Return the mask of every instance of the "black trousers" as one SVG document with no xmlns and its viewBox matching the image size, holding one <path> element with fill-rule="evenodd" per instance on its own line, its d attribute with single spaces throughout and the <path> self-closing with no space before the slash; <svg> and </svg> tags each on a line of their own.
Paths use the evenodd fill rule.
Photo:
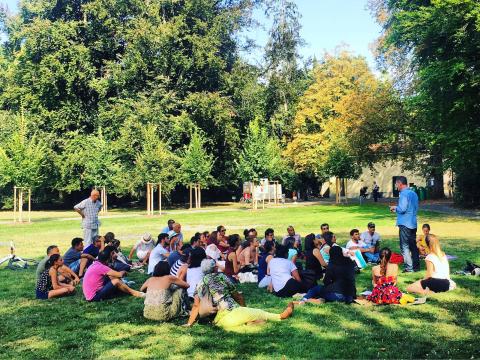
<svg viewBox="0 0 480 360">
<path fill-rule="evenodd" d="M 303 282 L 299 282 L 297 281 L 293 278 L 291 278 L 280 291 L 276 292 L 275 295 L 279 297 L 292 297 L 294 294 L 299 293 L 304 293 L 308 291 L 307 287 Z"/>
</svg>

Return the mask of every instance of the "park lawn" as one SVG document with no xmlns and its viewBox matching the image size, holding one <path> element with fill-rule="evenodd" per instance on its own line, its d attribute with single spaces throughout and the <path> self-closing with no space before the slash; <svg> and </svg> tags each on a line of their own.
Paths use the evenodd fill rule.
<svg viewBox="0 0 480 360">
<path fill-rule="evenodd" d="M 369 306 L 334 304 L 308 305 L 297 308 L 293 317 L 286 321 L 240 329 L 236 332 L 226 332 L 207 324 L 196 325 L 191 328 L 179 327 L 186 319 L 179 319 L 171 323 L 158 323 L 142 318 L 143 303 L 140 299 L 125 297 L 100 303 L 88 303 L 84 301 L 80 290 L 72 297 L 46 301 L 34 300 L 35 269 L 15 271 L 1 268 L 0 275 L 0 359 L 86 358 L 144 358 L 193 359 L 332 358 L 479 358 L 480 352 L 478 342 L 480 322 L 480 277 L 452 276 L 459 286 L 454 292 L 432 295 L 424 306 Z M 203 212 L 173 211 L 163 217 L 145 217 L 140 212 L 118 211 L 102 221 L 102 233 L 112 230 L 121 241 L 125 253 L 146 230 L 156 235 L 170 216 L 182 223 L 185 235 L 189 238 L 195 231 L 212 230 L 219 224 L 224 225 L 229 233 L 241 233 L 244 227 L 256 227 L 260 233 L 270 226 L 276 230 L 277 237 L 284 234 L 287 226 L 292 224 L 302 236 L 310 232 L 318 232 L 321 222 L 328 222 L 342 245 L 347 242 L 349 229 L 356 227 L 363 231 L 369 221 L 375 222 L 385 244 L 398 251 L 397 231 L 394 225 L 394 217 L 381 205 L 349 206 L 317 205 L 266 209 L 255 212 L 243 209 L 222 210 L 218 208 Z M 0 228 L 0 244 L 14 239 L 19 256 L 41 258 L 47 246 L 53 243 L 59 245 L 62 252 L 67 251 L 71 237 L 82 235 L 74 213 L 43 212 L 35 214 L 33 224 L 17 225 L 2 224 Z M 452 273 L 464 267 L 465 259 L 480 262 L 479 244 L 480 222 L 436 213 L 420 212 L 419 223 L 430 222 L 433 233 L 440 236 L 445 251 L 460 258 L 451 262 Z M 249 285 L 240 285 L 249 306 L 280 312 L 288 302 Z M 367 268 L 357 278 L 358 293 L 370 287 L 370 274 Z M 424 272 L 399 276 L 400 289 L 422 277 Z M 137 289 L 146 276 L 135 272 L 128 278 L 137 281 Z M 5 254 L 6 248 L 0 246 L 0 257 Z"/>
</svg>

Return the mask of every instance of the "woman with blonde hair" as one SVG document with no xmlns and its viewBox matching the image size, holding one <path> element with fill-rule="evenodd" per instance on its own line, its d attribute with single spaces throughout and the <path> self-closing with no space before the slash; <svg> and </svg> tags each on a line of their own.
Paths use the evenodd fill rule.
<svg viewBox="0 0 480 360">
<path fill-rule="evenodd" d="M 439 240 L 437 236 L 433 234 L 429 234 L 426 238 L 426 243 L 429 249 L 429 253 L 425 259 L 427 269 L 426 272 L 425 278 L 412 284 L 407 287 L 407 291 L 411 293 L 426 294 L 430 292 L 436 293 L 439 292 L 445 292 L 455 287 L 455 283 L 450 278 L 450 270 L 448 260 L 445 254 L 441 249 Z"/>
</svg>

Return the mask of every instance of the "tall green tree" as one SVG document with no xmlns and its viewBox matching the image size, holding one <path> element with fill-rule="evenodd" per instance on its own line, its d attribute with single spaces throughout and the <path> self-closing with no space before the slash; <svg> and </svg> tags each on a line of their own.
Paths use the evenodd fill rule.
<svg viewBox="0 0 480 360">
<path fill-rule="evenodd" d="M 216 185 L 216 180 L 212 175 L 212 171 L 214 163 L 214 157 L 206 151 L 204 145 L 205 143 L 199 133 L 195 132 L 192 136 L 189 144 L 182 153 L 181 164 L 179 170 L 180 180 L 183 185 L 187 186 L 193 183 L 198 184 L 203 188 L 208 188 L 212 185 Z"/>
<path fill-rule="evenodd" d="M 371 2 L 371 7 L 385 31 L 379 43 L 379 59 L 389 69 L 399 70 L 408 69 L 409 76 L 397 81 L 403 88 L 412 120 L 403 127 L 403 139 L 428 155 L 428 165 L 438 184 L 442 185 L 443 170 L 452 169 L 455 175 L 455 198 L 458 203 L 468 206 L 477 206 L 480 202 L 480 189 L 477 184 L 480 173 L 480 154 L 478 150 L 480 143 L 480 115 L 478 97 L 480 90 L 480 63 L 477 56 L 480 51 L 480 3 L 474 0 L 412 1 L 398 1 L 376 0 Z M 417 162 L 417 167 L 425 166 L 421 162 Z"/>
</svg>

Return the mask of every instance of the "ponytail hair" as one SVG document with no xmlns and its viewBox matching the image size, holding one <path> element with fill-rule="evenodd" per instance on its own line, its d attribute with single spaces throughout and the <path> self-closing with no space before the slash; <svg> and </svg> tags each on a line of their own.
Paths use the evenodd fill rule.
<svg viewBox="0 0 480 360">
<path fill-rule="evenodd" d="M 51 268 L 56 261 L 60 259 L 60 255 L 58 254 L 52 254 L 47 261 L 45 265 L 45 269 L 47 269 Z"/>
<path fill-rule="evenodd" d="M 380 252 L 380 272 L 381 276 L 386 276 L 387 268 L 387 266 L 391 257 L 392 253 L 390 249 L 386 247 L 384 248 L 382 248 Z"/>
</svg>

